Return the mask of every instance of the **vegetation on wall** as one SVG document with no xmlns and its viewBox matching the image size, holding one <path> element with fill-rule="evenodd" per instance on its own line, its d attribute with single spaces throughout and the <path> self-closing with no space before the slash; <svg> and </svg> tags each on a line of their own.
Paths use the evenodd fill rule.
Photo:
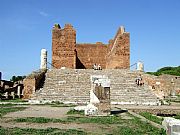
<svg viewBox="0 0 180 135">
<path fill-rule="evenodd" d="M 163 74 L 167 74 L 172 75 L 180 76 L 180 66 L 176 67 L 164 67 L 160 69 L 155 72 L 146 72 L 149 74 L 158 76 Z"/>
</svg>

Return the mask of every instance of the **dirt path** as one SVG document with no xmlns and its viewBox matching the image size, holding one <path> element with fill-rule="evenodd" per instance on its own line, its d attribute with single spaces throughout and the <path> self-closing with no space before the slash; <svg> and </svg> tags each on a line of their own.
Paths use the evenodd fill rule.
<svg viewBox="0 0 180 135">
<path fill-rule="evenodd" d="M 112 128 L 111 126 L 107 125 L 91 123 L 54 123 L 50 122 L 46 123 L 35 123 L 23 122 L 19 123 L 12 120 L 16 118 L 34 117 L 57 118 L 55 119 L 64 118 L 68 116 L 67 113 L 71 108 L 72 107 L 53 107 L 45 105 L 44 106 L 36 105 L 31 105 L 26 107 L 28 108 L 22 111 L 12 112 L 5 115 L 0 120 L 0 126 L 4 127 L 5 128 L 16 128 L 14 127 L 23 128 L 28 128 L 43 129 L 50 128 L 69 129 L 76 129 L 83 130 L 87 132 L 92 132 L 96 134 L 104 134 L 108 132 L 111 132 Z M 114 126 L 116 126 L 115 124 Z"/>
<path fill-rule="evenodd" d="M 13 112 L 9 113 L 3 117 L 21 118 L 26 117 L 39 117 L 54 118 L 61 118 L 66 117 L 66 113 L 72 108 L 68 107 L 53 107 L 45 105 L 44 106 L 36 105 L 32 105 L 28 106 L 28 108 L 22 111 Z"/>
<path fill-rule="evenodd" d="M 1 118 L 0 122 L 0 126 L 4 127 L 5 128 L 16 128 L 14 127 L 23 128 L 27 128 L 42 129 L 51 128 L 68 129 L 76 129 L 83 130 L 87 132 L 92 132 L 93 130 L 93 133 L 107 133 L 107 130 L 111 130 L 111 127 L 107 127 L 109 126 L 104 127 L 104 125 L 95 124 L 91 123 L 82 123 L 84 124 L 76 123 L 66 123 L 68 124 L 60 123 L 51 123 L 53 122 L 45 123 L 28 123 L 24 122 L 22 123 L 18 123 L 11 121 L 7 122 L 6 120 L 2 120 Z"/>
</svg>

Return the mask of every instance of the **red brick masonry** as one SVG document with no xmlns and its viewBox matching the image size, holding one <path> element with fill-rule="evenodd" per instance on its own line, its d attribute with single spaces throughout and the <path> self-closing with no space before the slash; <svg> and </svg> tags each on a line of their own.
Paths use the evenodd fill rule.
<svg viewBox="0 0 180 135">
<path fill-rule="evenodd" d="M 52 63 L 55 68 L 59 68 L 64 67 L 75 69 L 90 69 L 96 62 L 96 64 L 100 64 L 103 69 L 113 69 L 117 68 L 120 69 L 125 68 L 129 68 L 130 64 L 130 34 L 126 32 L 125 33 L 124 27 L 120 27 L 117 32 L 117 33 L 114 38 L 114 39 L 109 40 L 109 44 L 104 44 L 100 42 L 98 42 L 95 44 L 83 43 L 85 44 L 76 44 L 76 32 L 72 25 L 70 24 L 66 24 L 63 30 L 60 26 L 56 24 L 53 29 L 52 32 Z"/>
</svg>

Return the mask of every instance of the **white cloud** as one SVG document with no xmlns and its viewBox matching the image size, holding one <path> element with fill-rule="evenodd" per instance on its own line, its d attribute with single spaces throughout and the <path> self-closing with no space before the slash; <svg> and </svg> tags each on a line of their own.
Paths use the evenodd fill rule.
<svg viewBox="0 0 180 135">
<path fill-rule="evenodd" d="M 42 16 L 47 17 L 48 15 L 46 12 L 42 11 L 41 11 L 38 13 Z"/>
</svg>

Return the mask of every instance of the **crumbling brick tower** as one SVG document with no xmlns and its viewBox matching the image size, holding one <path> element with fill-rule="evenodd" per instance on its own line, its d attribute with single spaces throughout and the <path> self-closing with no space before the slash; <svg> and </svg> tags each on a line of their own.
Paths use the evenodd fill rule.
<svg viewBox="0 0 180 135">
<path fill-rule="evenodd" d="M 128 69 L 130 66 L 130 34 L 127 32 L 125 32 L 125 28 L 121 26 L 117 32 L 117 33 L 114 39 L 113 40 L 109 40 L 109 43 L 107 51 L 106 60 L 106 68 L 109 69 Z"/>
<path fill-rule="evenodd" d="M 52 63 L 53 67 L 58 68 L 65 67 L 74 69 L 75 67 L 76 69 L 76 53 L 75 49 L 76 43 L 76 32 L 70 24 L 66 24 L 64 28 L 65 29 L 61 29 L 60 25 L 59 24 L 55 24 L 52 33 Z"/>
<path fill-rule="evenodd" d="M 98 42 L 95 44 L 84 43 L 82 44 L 76 44 L 76 32 L 73 27 L 69 24 L 64 25 L 66 26 L 62 30 L 58 23 L 53 27 L 52 34 L 52 61 L 53 67 L 58 68 L 64 67 L 74 69 L 78 68 L 81 69 L 90 69 L 96 62 L 96 64 L 100 64 L 103 69 L 128 69 L 130 65 L 130 37 L 128 32 L 125 32 L 125 28 L 124 27 L 120 27 L 114 39 L 109 40 L 109 44 L 104 44 L 100 42 Z"/>
</svg>

